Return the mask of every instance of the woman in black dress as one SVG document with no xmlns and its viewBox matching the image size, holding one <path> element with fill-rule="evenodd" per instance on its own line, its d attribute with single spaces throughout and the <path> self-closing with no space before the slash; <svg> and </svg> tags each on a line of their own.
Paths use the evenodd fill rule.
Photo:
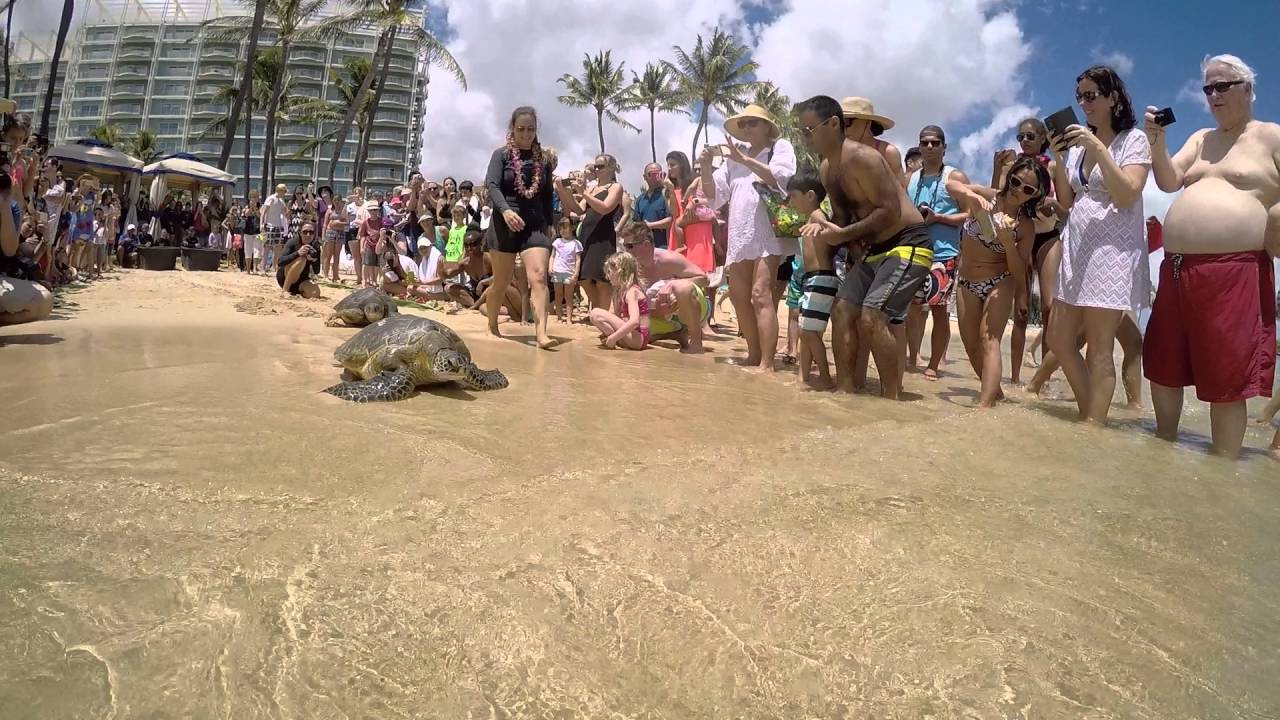
<svg viewBox="0 0 1280 720">
<path fill-rule="evenodd" d="M 486 309 L 491 333 L 499 337 L 498 316 L 501 304 L 511 280 L 517 252 L 521 255 L 532 295 L 536 337 L 539 347 L 545 349 L 552 345 L 547 332 L 547 271 L 552 243 L 549 233 L 552 216 L 552 169 L 547 163 L 537 136 L 537 115 L 533 107 L 519 107 L 512 113 L 506 145 L 493 152 L 485 179 L 496 216 L 492 224 L 490 240 L 494 291 L 488 294 Z"/>
<path fill-rule="evenodd" d="M 616 224 L 623 196 L 623 187 L 615 180 L 620 167 L 612 155 L 600 154 L 591 167 L 599 184 L 585 191 L 579 200 L 558 177 L 555 185 L 565 212 L 585 216 L 577 233 L 583 247 L 579 279 L 593 308 L 610 308 L 612 289 L 604 273 L 605 260 L 617 250 Z"/>
</svg>

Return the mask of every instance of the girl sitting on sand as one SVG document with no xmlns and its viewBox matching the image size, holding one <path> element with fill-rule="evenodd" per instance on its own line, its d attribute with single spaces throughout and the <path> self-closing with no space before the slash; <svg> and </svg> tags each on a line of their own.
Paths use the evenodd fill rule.
<svg viewBox="0 0 1280 720">
<path fill-rule="evenodd" d="M 595 308 L 590 311 L 590 320 L 601 332 L 602 345 L 607 349 L 615 349 L 618 345 L 631 350 L 642 350 L 648 345 L 650 338 L 649 311 L 648 300 L 638 281 L 637 263 L 634 256 L 627 252 L 620 252 L 612 255 L 605 262 L 604 273 L 613 290 L 612 309 Z"/>
</svg>

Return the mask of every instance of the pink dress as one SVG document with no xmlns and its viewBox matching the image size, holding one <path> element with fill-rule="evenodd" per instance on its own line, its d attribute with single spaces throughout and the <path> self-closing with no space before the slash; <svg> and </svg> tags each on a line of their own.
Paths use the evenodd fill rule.
<svg viewBox="0 0 1280 720">
<path fill-rule="evenodd" d="M 692 222 L 683 229 L 686 258 L 695 265 L 705 272 L 709 273 L 715 271 L 714 232 L 714 221 L 704 221 L 702 222 Z M 676 223 L 686 213 L 683 194 L 680 188 L 675 188 L 675 207 L 677 212 Z M 691 198 L 701 198 L 705 203 L 705 196 L 699 188 Z"/>
<path fill-rule="evenodd" d="M 1063 249 L 1056 298 L 1074 306 L 1136 311 L 1150 304 L 1150 274 L 1144 230 L 1145 224 L 1142 198 L 1126 209 L 1116 206 L 1105 188 L 1100 168 L 1095 167 L 1086 178 L 1081 176 L 1082 149 L 1073 147 L 1063 161 L 1075 198 L 1062 238 Z M 1108 149 L 1119 167 L 1151 164 L 1150 146 L 1144 133 L 1138 128 L 1119 133 Z"/>
</svg>

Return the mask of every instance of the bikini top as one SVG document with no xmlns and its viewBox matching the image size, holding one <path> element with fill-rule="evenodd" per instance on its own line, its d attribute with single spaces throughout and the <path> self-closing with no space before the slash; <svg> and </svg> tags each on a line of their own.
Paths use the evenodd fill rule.
<svg viewBox="0 0 1280 720">
<path fill-rule="evenodd" d="M 990 251 L 1002 255 L 1006 252 L 1002 243 L 996 238 L 992 238 L 990 242 L 983 236 L 980 225 L 975 218 L 972 217 L 965 221 L 962 230 L 964 234 L 974 238 Z"/>
<path fill-rule="evenodd" d="M 638 310 L 640 317 L 644 317 L 649 316 L 650 312 L 649 300 L 646 295 L 642 292 L 638 302 Z M 625 301 L 624 295 L 624 302 L 619 303 L 621 315 L 623 319 L 629 319 L 628 312 L 628 305 Z"/>
</svg>

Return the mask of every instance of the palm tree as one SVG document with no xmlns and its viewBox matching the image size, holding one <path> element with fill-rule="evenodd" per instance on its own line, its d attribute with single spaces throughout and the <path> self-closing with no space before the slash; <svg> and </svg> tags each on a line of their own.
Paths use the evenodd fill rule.
<svg viewBox="0 0 1280 720">
<path fill-rule="evenodd" d="M 256 68 L 258 42 L 264 22 L 269 0 L 242 0 L 242 2 L 253 2 L 254 14 L 248 29 L 248 44 L 245 59 L 239 64 L 243 74 L 239 86 L 239 91 L 226 98 L 232 104 L 223 131 L 223 138 L 218 160 L 218 167 L 225 171 L 229 162 L 235 136 L 235 129 L 241 114 L 244 110 L 245 100 L 252 97 L 255 72 L 243 72 L 243 68 Z M 201 27 L 229 24 L 241 29 L 240 18 L 218 18 L 206 22 Z M 246 177 L 248 174 L 248 160 L 246 155 Z M 251 128 L 251 120 L 245 126 Z M 246 198 L 248 185 L 246 181 Z"/>
<path fill-rule="evenodd" d="M 363 136 L 369 124 L 369 110 L 374 96 L 367 91 L 357 104 L 356 94 L 371 70 L 370 58 L 348 56 L 343 61 L 344 73 L 330 69 L 330 80 L 341 96 L 339 101 L 330 101 L 319 98 L 309 99 L 299 104 L 294 110 L 309 121 L 335 125 L 333 129 L 307 141 L 292 157 L 297 158 L 310 153 L 318 146 L 335 138 L 340 128 L 336 125 L 345 115 L 348 107 L 352 104 L 358 105 L 354 123 L 359 134 Z"/>
<path fill-rule="evenodd" d="M 157 161 L 163 156 L 156 135 L 147 129 L 143 128 L 125 142 L 125 152 L 141 161 L 146 165 Z"/>
<path fill-rule="evenodd" d="M 570 107 L 592 107 L 597 113 L 597 127 L 601 153 L 606 152 L 603 130 L 603 120 L 607 117 L 611 122 L 639 133 L 639 129 L 616 113 L 626 105 L 627 89 L 624 85 L 623 77 L 625 62 L 620 62 L 615 66 L 612 61 L 610 50 L 604 50 L 593 57 L 585 54 L 582 62 L 583 72 L 581 78 L 566 74 L 557 81 L 565 85 L 565 93 L 558 98 L 559 102 Z"/>
<path fill-rule="evenodd" d="M 274 153 L 275 126 L 282 98 L 284 94 L 286 62 L 295 43 L 316 39 L 316 25 L 311 23 L 323 10 L 329 0 L 266 0 L 265 22 L 277 32 L 277 43 L 271 50 L 280 50 L 280 74 L 271 80 L 272 96 L 267 111 L 266 139 L 264 145 L 264 170 L 261 187 L 264 198 L 273 179 L 273 171 L 267 169 Z M 235 40 L 252 30 L 252 19 L 245 17 L 220 18 L 206 30 L 210 37 L 221 40 Z"/>
<path fill-rule="evenodd" d="M 370 67 L 380 68 L 378 73 L 367 73 L 354 96 L 363 97 L 372 89 L 375 76 L 380 79 L 374 92 L 368 113 L 370 119 L 358 141 L 356 163 L 358 172 L 362 175 L 372 123 L 381 100 L 384 79 L 389 69 L 390 59 L 397 37 L 410 39 L 421 62 L 443 68 L 466 90 L 467 82 L 461 67 L 442 42 L 421 26 L 420 16 L 409 9 L 419 4 L 408 0 L 346 0 L 352 5 L 352 10 L 337 15 L 318 24 L 317 32 L 320 37 L 335 37 L 359 28 L 375 28 L 378 32 L 378 41 L 370 58 Z M 334 137 L 334 148 L 327 173 L 329 184 L 333 185 L 337 166 L 360 105 L 352 102 L 347 108 Z"/>
<path fill-rule="evenodd" d="M 789 141 L 794 147 L 798 164 L 817 168 L 820 164 L 816 155 L 807 149 L 803 141 L 798 124 L 792 110 L 793 105 L 789 97 L 781 92 L 775 84 L 769 81 L 762 81 L 757 88 L 751 102 L 765 109 L 778 125 L 781 137 Z"/>
<path fill-rule="evenodd" d="M 684 108 L 686 101 L 672 77 L 670 68 L 665 65 L 650 63 L 645 65 L 644 76 L 637 76 L 633 71 L 633 82 L 629 87 L 620 109 L 626 111 L 648 109 L 650 117 L 651 151 L 653 162 L 657 163 L 655 128 L 655 113 L 660 112 L 690 114 Z"/>
<path fill-rule="evenodd" d="M 252 96 L 243 112 L 245 141 L 244 148 L 245 198 L 251 187 L 251 156 L 252 118 L 256 115 L 263 115 L 270 104 L 276 79 L 282 73 L 280 48 L 269 48 L 256 56 L 253 71 Z M 228 115 L 212 122 L 196 136 L 202 140 L 219 135 L 224 135 L 230 119 L 230 110 Z M 234 84 L 229 84 L 218 88 L 212 100 L 228 103 L 232 102 L 241 89 Z M 268 176 L 269 158 L 264 157 L 263 168 L 264 177 Z M 285 76 L 285 91 L 291 90 L 291 77 Z"/>
<path fill-rule="evenodd" d="M 62 51 L 69 31 L 74 9 L 74 0 L 64 0 L 63 8 L 53 54 L 51 60 L 50 71 L 39 129 L 37 134 L 42 137 L 48 137 L 48 123 L 53 101 L 54 90 L 57 83 L 59 66 Z"/>
<path fill-rule="evenodd" d="M 111 123 L 102 123 L 90 133 L 90 138 L 113 147 L 120 145 L 123 139 L 123 134 L 121 129 L 118 125 Z"/>
<path fill-rule="evenodd" d="M 9 99 L 11 88 L 10 58 L 12 31 L 13 13 L 13 8 L 18 0 L 10 0 L 7 12 L 6 26 L 4 40 L 4 55 L 3 59 L 5 79 L 4 92 L 4 97 Z"/>
<path fill-rule="evenodd" d="M 758 83 L 751 79 L 758 66 L 749 56 L 750 48 L 716 27 L 708 44 L 699 33 L 692 53 L 673 45 L 676 63 L 665 62 L 679 82 L 682 91 L 699 118 L 694 138 L 692 156 L 696 157 L 699 137 L 707 129 L 709 112 L 714 108 L 729 116 L 747 104 L 747 99 L 756 89 Z"/>
</svg>

